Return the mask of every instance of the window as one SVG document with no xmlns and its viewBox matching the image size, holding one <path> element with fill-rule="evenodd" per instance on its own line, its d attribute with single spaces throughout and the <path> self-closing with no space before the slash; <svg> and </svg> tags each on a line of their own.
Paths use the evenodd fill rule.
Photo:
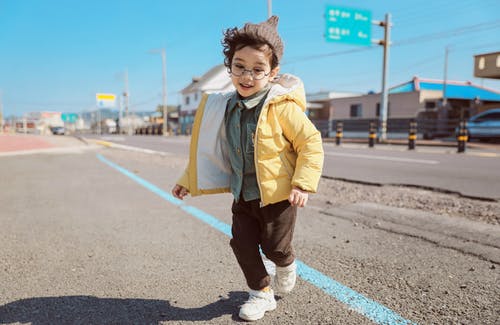
<svg viewBox="0 0 500 325">
<path fill-rule="evenodd" d="M 197 91 L 194 95 L 194 100 L 197 101 L 198 99 L 198 95 Z"/>
<path fill-rule="evenodd" d="M 493 112 L 489 113 L 486 113 L 481 116 L 479 116 L 481 117 L 475 120 L 477 121 L 490 121 L 488 120 L 496 121 L 500 121 L 500 112 Z"/>
<path fill-rule="evenodd" d="M 188 94 L 185 99 L 185 104 L 188 105 L 189 105 L 190 101 L 190 98 Z"/>
<path fill-rule="evenodd" d="M 376 116 L 379 117 L 380 115 L 381 110 L 381 106 L 380 103 L 377 103 L 376 106 Z M 388 102 L 387 109 L 387 117 L 391 116 L 390 115 L 390 102 Z"/>
<path fill-rule="evenodd" d="M 436 108 L 436 102 L 430 101 L 426 101 L 425 104 L 425 109 L 427 110 L 431 110 Z"/>
<path fill-rule="evenodd" d="M 350 117 L 362 117 L 362 104 L 354 104 L 350 106 Z"/>
</svg>

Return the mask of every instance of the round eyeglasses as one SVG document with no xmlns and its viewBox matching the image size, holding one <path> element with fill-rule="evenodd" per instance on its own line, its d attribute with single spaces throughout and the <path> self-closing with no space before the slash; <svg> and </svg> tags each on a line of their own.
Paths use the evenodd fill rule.
<svg viewBox="0 0 500 325">
<path fill-rule="evenodd" d="M 267 76 L 272 72 L 270 70 L 267 74 L 263 69 L 260 68 L 246 69 L 243 65 L 239 64 L 232 64 L 229 72 L 234 76 L 239 77 L 243 76 L 245 72 L 249 73 L 255 81 L 256 80 L 260 80 Z"/>
</svg>

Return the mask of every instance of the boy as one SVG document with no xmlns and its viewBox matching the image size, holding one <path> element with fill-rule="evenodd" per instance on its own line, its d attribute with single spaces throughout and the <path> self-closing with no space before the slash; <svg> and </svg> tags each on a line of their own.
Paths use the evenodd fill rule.
<svg viewBox="0 0 500 325">
<path fill-rule="evenodd" d="M 196 114 L 190 148 L 190 159 L 186 171 L 172 190 L 174 196 L 182 200 L 189 192 L 193 196 L 202 194 L 231 192 L 234 197 L 232 208 L 232 237 L 230 244 L 250 288 L 249 299 L 240 309 L 239 316 L 245 320 L 252 321 L 262 318 L 266 312 L 276 309 L 276 303 L 271 285 L 271 279 L 264 266 L 259 247 L 267 258 L 276 264 L 276 275 L 273 284 L 278 293 L 289 293 L 296 283 L 296 267 L 292 239 L 298 207 L 306 206 L 309 193 L 316 192 L 323 165 L 323 148 L 320 134 L 304 113 L 306 104 L 303 85 L 299 79 L 290 75 L 283 75 L 278 78 L 279 62 L 283 53 L 283 43 L 277 31 L 278 17 L 274 16 L 259 24 L 246 23 L 241 29 L 231 28 L 224 31 L 223 47 L 224 61 L 236 91 L 228 93 L 204 95 Z"/>
</svg>

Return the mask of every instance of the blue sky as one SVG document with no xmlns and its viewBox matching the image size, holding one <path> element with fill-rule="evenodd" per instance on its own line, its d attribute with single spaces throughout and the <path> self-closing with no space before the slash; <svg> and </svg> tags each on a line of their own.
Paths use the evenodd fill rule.
<svg viewBox="0 0 500 325">
<path fill-rule="evenodd" d="M 224 28 L 239 26 L 248 21 L 257 22 L 267 19 L 267 0 L 213 0 L 209 1 L 125 0 L 90 0 L 82 1 L 66 0 L 0 0 L 0 94 L 5 116 L 20 115 L 26 112 L 43 110 L 69 112 L 80 112 L 95 109 L 95 93 L 123 93 L 125 71 L 128 72 L 131 111 L 150 111 L 161 103 L 162 76 L 161 55 L 148 53 L 151 49 L 165 48 L 167 55 L 167 81 L 168 103 L 173 106 L 179 103 L 179 91 L 190 83 L 193 76 L 199 76 L 223 61 L 220 41 Z M 285 43 L 285 52 L 280 71 L 295 74 L 303 79 L 307 92 L 327 91 L 351 91 L 356 92 L 381 91 L 382 48 L 374 44 L 373 48 L 324 41 L 326 5 L 333 5 L 371 10 L 373 20 L 382 20 L 387 12 L 391 14 L 393 23 L 388 82 L 392 86 L 408 81 L 414 76 L 437 79 L 443 79 L 445 47 L 449 46 L 448 78 L 452 80 L 470 81 L 500 91 L 500 81 L 473 78 L 473 55 L 483 53 L 500 51 L 500 0 L 358 1 L 273 0 L 272 12 L 280 17 L 279 30 Z M 372 39 L 383 38 L 383 28 L 372 26 Z"/>
</svg>

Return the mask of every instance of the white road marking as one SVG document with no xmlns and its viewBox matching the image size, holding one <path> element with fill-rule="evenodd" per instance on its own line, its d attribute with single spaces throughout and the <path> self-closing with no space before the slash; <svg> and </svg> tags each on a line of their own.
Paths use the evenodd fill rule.
<svg viewBox="0 0 500 325">
<path fill-rule="evenodd" d="M 334 156 L 348 157 L 355 158 L 361 158 L 366 159 L 381 160 L 399 162 L 411 163 L 424 164 L 432 164 L 430 165 L 438 164 L 441 162 L 434 160 L 415 159 L 409 158 L 403 158 L 384 156 L 378 156 L 362 154 L 343 153 L 335 152 L 325 152 L 325 155 Z"/>
</svg>

